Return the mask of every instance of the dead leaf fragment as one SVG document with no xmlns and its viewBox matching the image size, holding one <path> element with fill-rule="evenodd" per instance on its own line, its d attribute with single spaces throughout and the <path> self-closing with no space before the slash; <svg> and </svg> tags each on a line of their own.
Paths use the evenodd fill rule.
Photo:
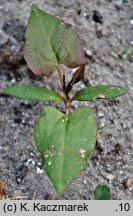
<svg viewBox="0 0 133 216">
<path fill-rule="evenodd" d="M 6 184 L 2 181 L 0 181 L 0 200 L 4 200 L 8 198 L 8 195 L 6 193 Z"/>
<path fill-rule="evenodd" d="M 129 177 L 125 180 L 124 185 L 125 189 L 129 189 L 133 184 L 133 177 Z"/>
</svg>

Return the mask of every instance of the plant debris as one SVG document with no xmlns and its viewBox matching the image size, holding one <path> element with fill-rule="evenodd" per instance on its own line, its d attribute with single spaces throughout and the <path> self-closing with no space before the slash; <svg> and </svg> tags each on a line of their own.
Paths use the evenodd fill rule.
<svg viewBox="0 0 133 216">
<path fill-rule="evenodd" d="M 2 181 L 0 181 L 0 200 L 4 200 L 8 198 L 8 195 L 6 193 L 6 184 Z"/>
<path fill-rule="evenodd" d="M 18 200 L 23 199 L 21 200 L 25 199 L 28 200 L 26 199 L 30 200 L 33 199 L 31 200 L 35 199 L 35 194 L 36 196 L 35 190 L 32 196 L 11 196 L 6 193 L 6 183 L 2 181 L 0 181 L 0 200 L 7 200 L 5 199 L 14 200 Z"/>
</svg>

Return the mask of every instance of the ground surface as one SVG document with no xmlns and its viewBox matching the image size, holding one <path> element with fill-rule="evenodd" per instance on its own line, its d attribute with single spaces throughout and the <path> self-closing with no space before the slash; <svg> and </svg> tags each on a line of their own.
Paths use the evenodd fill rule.
<svg viewBox="0 0 133 216">
<path fill-rule="evenodd" d="M 29 0 L 0 0 L 0 180 L 6 181 L 8 194 L 15 195 L 32 195 L 35 189 L 36 193 L 35 199 L 46 199 L 46 194 L 56 194 L 47 176 L 42 170 L 41 162 L 34 143 L 33 132 L 34 125 L 41 111 L 42 105 L 54 105 L 64 112 L 64 107 L 59 104 L 30 102 L 5 96 L 2 91 L 13 84 L 34 84 L 49 87 L 59 92 L 60 88 L 57 78 L 56 73 L 48 80 L 37 78 L 29 71 L 25 65 L 18 66 L 18 59 L 22 58 L 22 49 L 24 38 L 24 31 L 30 11 L 31 3 L 36 2 L 42 9 L 59 17 L 66 22 L 72 24 L 81 35 L 85 43 L 86 55 L 86 71 L 85 80 L 75 86 L 74 91 L 88 85 L 103 84 L 110 84 L 127 86 L 129 90 L 128 95 L 113 101 L 99 101 L 91 103 L 79 103 L 75 102 L 73 105 L 73 111 L 79 106 L 93 106 L 99 128 L 99 136 L 97 142 L 97 146 L 89 161 L 86 170 L 70 185 L 62 199 L 92 199 L 95 186 L 99 183 L 105 183 L 110 185 L 113 195 L 113 199 L 133 199 L 133 129 L 132 125 L 133 91 L 133 56 L 132 52 L 124 61 L 122 55 L 128 48 L 132 47 L 133 41 L 133 27 L 132 23 L 133 15 L 133 4 L 132 0 L 83 0 L 69 0 L 64 1 L 52 0 L 39 0 L 35 1 Z M 98 11 L 102 17 L 102 24 L 96 22 L 92 19 L 94 10 Z"/>
</svg>

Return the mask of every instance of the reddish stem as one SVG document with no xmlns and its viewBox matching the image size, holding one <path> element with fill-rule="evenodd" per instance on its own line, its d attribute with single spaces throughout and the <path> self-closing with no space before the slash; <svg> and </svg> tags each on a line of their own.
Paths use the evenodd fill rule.
<svg viewBox="0 0 133 216">
<path fill-rule="evenodd" d="M 69 96 L 66 96 L 66 104 L 65 102 L 66 108 L 66 114 L 69 115 L 71 111 L 71 101 Z"/>
<path fill-rule="evenodd" d="M 62 75 L 62 72 L 58 64 L 56 67 L 57 69 L 59 78 L 62 88 L 63 91 L 65 96 L 65 100 L 66 114 L 69 115 L 71 111 L 71 101 L 70 97 L 69 97 L 67 92 L 64 90 L 66 90 L 65 81 L 65 75 Z"/>
</svg>

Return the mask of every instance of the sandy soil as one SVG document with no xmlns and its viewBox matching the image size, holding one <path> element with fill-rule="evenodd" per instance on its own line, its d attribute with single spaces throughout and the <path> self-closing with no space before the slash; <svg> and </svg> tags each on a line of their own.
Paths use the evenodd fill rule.
<svg viewBox="0 0 133 216">
<path fill-rule="evenodd" d="M 31 195 L 36 191 L 35 199 L 46 199 L 48 194 L 56 194 L 51 183 L 42 168 L 40 157 L 36 150 L 33 135 L 34 125 L 41 111 L 41 107 L 45 105 L 54 105 L 62 111 L 64 111 L 64 107 L 57 103 L 50 103 L 32 102 L 21 100 L 6 96 L 3 92 L 5 88 L 14 84 L 30 84 L 49 87 L 56 91 L 60 91 L 60 86 L 55 72 L 49 80 L 39 78 L 33 75 L 23 63 L 23 58 L 22 49 L 24 42 L 24 30 L 29 16 L 31 3 L 35 2 L 39 6 L 46 11 L 61 18 L 61 20 L 71 24 L 79 32 L 85 43 L 86 57 L 86 70 L 85 79 L 74 87 L 74 91 L 88 85 L 105 84 L 109 84 L 127 86 L 129 90 L 129 94 L 112 101 L 99 101 L 91 103 L 81 103 L 75 102 L 73 105 L 73 111 L 80 106 L 93 106 L 99 129 L 99 134 L 96 148 L 89 161 L 86 170 L 70 185 L 62 199 L 93 199 L 93 193 L 95 186 L 99 183 L 107 183 L 111 188 L 114 199 L 133 199 L 133 127 L 132 123 L 133 93 L 133 56 L 132 52 L 128 55 L 126 59 L 122 58 L 124 53 L 133 46 L 133 4 L 132 0 L 83 0 L 85 1 L 77 0 L 62 1 L 56 0 L 38 0 L 34 1 L 28 0 L 9 0 L 11 1 L 0 0 L 0 180 L 5 181 L 7 185 L 7 193 L 13 195 Z M 96 23 L 93 18 L 94 9 L 100 13 L 100 23 Z"/>
</svg>

